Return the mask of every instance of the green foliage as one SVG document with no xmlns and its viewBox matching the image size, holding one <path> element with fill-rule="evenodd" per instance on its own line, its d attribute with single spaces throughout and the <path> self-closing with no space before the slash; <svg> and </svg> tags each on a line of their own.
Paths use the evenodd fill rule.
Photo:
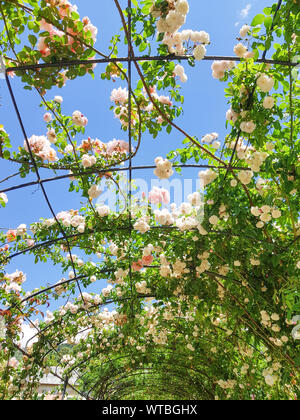
<svg viewBox="0 0 300 420">
<path fill-rule="evenodd" d="M 110 109 L 119 120 L 123 131 L 127 133 L 130 119 L 134 149 L 132 158 L 138 151 L 145 132 L 157 140 L 160 133 L 176 133 L 183 138 L 182 146 L 170 151 L 167 157 L 179 174 L 183 174 L 182 164 L 205 164 L 211 167 L 205 174 L 204 214 L 200 223 L 199 217 L 204 204 L 185 205 L 169 214 L 173 222 L 160 223 L 158 217 L 162 204 L 155 208 L 145 199 L 127 198 L 128 185 L 122 190 L 123 176 L 113 168 L 129 160 L 129 153 L 118 144 L 112 154 L 108 145 L 97 139 L 81 140 L 85 133 L 85 124 L 64 113 L 61 100 L 46 100 L 48 90 L 89 74 L 94 76 L 92 62 L 68 67 L 43 67 L 42 63 L 55 63 L 67 60 L 88 60 L 96 56 L 106 56 L 94 47 L 93 35 L 75 10 L 64 13 L 47 1 L 27 0 L 18 5 L 13 2 L 1 2 L 3 30 L 0 35 L 2 52 L 7 66 L 37 64 L 42 66 L 26 71 L 14 70 L 27 90 L 35 89 L 41 95 L 41 107 L 52 116 L 46 126 L 56 154 L 49 160 L 38 150 L 31 148 L 36 165 L 51 172 L 53 177 L 71 171 L 68 187 L 70 193 L 80 193 L 82 203 L 80 209 L 63 212 L 51 219 L 42 218 L 27 229 L 12 229 L 0 233 L 0 330 L 0 394 L 2 399 L 39 399 L 37 388 L 41 377 L 59 364 L 62 371 L 62 381 L 78 370 L 80 379 L 76 385 L 79 395 L 102 399 L 190 399 L 276 400 L 299 399 L 299 344 L 293 319 L 300 313 L 299 274 L 299 155 L 299 85 L 296 79 L 297 70 L 290 65 L 299 59 L 299 14 L 295 2 L 285 0 L 279 10 L 276 4 L 254 17 L 248 39 L 253 57 L 244 58 L 221 78 L 230 110 L 227 123 L 228 133 L 221 149 L 200 135 L 188 134 L 175 121 L 182 115 L 184 100 L 179 82 L 174 76 L 176 60 L 142 60 L 133 64 L 139 76 L 130 96 L 115 100 Z M 156 20 L 151 11 L 158 11 L 164 19 L 171 4 L 164 0 L 133 0 L 131 10 L 126 9 L 120 17 L 126 20 L 130 11 L 132 50 L 145 58 L 154 54 L 164 57 L 170 53 L 161 33 L 156 39 Z M 7 273 L 9 261 L 24 252 L 38 264 L 51 262 L 61 268 L 64 278 L 53 285 L 44 284 L 27 294 L 22 286 L 26 276 L 21 272 Z M 25 178 L 35 172 L 27 146 L 12 150 L 9 134 L 0 125 L 0 157 L 18 165 L 21 178 Z M 128 45 L 127 32 L 123 29 L 111 39 L 109 47 L 111 61 L 106 67 L 99 81 L 127 81 L 128 72 L 118 60 L 119 45 Z M 117 211 L 94 207 L 91 189 L 104 179 L 107 188 L 118 193 Z M 20 326 L 22 321 L 38 319 L 37 340 L 22 350 L 18 345 L 22 332 Z M 272 65 L 257 60 L 268 53 L 272 56 Z M 258 79 L 263 76 L 273 84 L 266 90 Z M 51 305 L 62 300 L 67 303 L 55 311 Z M 99 293 L 86 293 L 94 282 Z M 192 56 L 187 63 L 192 67 L 199 65 Z M 95 159 L 90 165 L 83 164 L 86 157 Z M 7 196 L 1 195 L 0 205 L 5 206 Z M 146 233 L 138 227 L 142 221 L 146 226 Z M 61 229 L 69 239 L 67 245 Z M 185 50 L 190 55 L 193 45 Z M 253 130 L 244 128 L 249 122 Z M 73 255 L 75 250 L 85 257 Z M 102 289 L 105 280 L 110 284 Z"/>
</svg>

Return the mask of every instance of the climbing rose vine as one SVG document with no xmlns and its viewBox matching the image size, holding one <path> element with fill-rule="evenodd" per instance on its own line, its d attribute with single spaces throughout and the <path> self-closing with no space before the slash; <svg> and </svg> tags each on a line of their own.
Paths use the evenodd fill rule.
<svg viewBox="0 0 300 420">
<path fill-rule="evenodd" d="M 299 109 L 297 75 L 299 35 L 299 3 L 295 0 L 284 0 L 267 7 L 237 33 L 237 43 L 231 47 L 233 56 L 213 59 L 207 78 L 223 84 L 229 109 L 223 120 L 228 130 L 224 140 L 216 133 L 190 133 L 178 125 L 177 119 L 183 112 L 182 83 L 188 83 L 187 67 L 196 72 L 202 60 L 210 59 L 209 49 L 214 37 L 201 28 L 183 29 L 194 6 L 186 0 L 111 0 L 111 6 L 118 12 L 122 30 L 113 36 L 108 54 L 97 49 L 97 39 L 101 34 L 101 22 L 94 22 L 92 17 L 82 17 L 78 8 L 67 0 L 0 0 L 1 68 L 8 86 L 14 86 L 13 77 L 20 78 L 25 89 L 39 96 L 43 110 L 44 132 L 28 132 L 23 140 L 9 137 L 3 120 L 0 129 L 0 157 L 18 168 L 23 184 L 28 176 L 30 185 L 38 185 L 47 200 L 46 185 L 38 174 L 46 170 L 51 181 L 68 180 L 69 194 L 79 194 L 82 206 L 70 211 L 67 196 L 64 210 L 59 212 L 48 202 L 52 218 L 41 217 L 29 226 L 23 224 L 0 231 L 0 399 L 64 399 L 71 386 L 77 399 L 156 399 L 232 399 L 245 400 L 300 399 L 300 384 L 299 185 Z M 205 192 L 193 191 L 184 203 L 172 203 L 169 190 L 155 186 L 137 202 L 134 193 L 134 179 L 128 191 L 122 188 L 119 170 L 137 155 L 145 133 L 150 134 L 157 149 L 161 138 L 172 132 L 182 141 L 182 146 L 153 161 L 153 176 L 162 181 L 184 174 L 184 165 L 207 165 L 198 173 Z M 119 121 L 120 129 L 115 138 L 101 139 L 101 128 L 92 138 L 85 135 L 89 121 L 77 102 L 69 116 L 64 107 L 63 87 L 79 77 L 94 77 L 98 59 L 106 65 L 97 84 L 114 82 L 109 99 L 111 116 Z M 25 284 L 31 273 L 10 270 L 9 263 L 24 254 L 38 264 L 47 262 L 61 267 L 62 277 L 45 281 L 30 291 Z M 114 209 L 101 201 L 100 180 L 124 198 Z M 62 385 L 53 393 L 39 392 L 40 378 L 50 373 L 57 376 Z M 5 189 L 4 179 L 0 185 L 0 206 L 11 206 L 10 197 L 27 184 Z M 133 80 L 117 52 L 123 43 L 128 49 L 137 78 Z M 25 327 L 32 330 L 31 338 L 25 345 L 21 338 Z M 60 97 L 52 93 L 52 88 L 62 88 Z M 68 383 L 75 374 L 76 382 Z"/>
</svg>

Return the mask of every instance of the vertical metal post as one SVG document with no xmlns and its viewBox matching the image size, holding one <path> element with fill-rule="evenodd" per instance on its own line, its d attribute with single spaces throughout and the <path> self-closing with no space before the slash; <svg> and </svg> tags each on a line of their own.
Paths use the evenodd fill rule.
<svg viewBox="0 0 300 420">
<path fill-rule="evenodd" d="M 129 271 L 131 294 L 131 314 L 132 318 L 134 317 L 133 296 L 132 270 L 132 260 L 131 256 L 132 248 L 132 216 L 131 212 L 132 208 L 132 119 L 132 103 L 131 105 L 132 93 L 131 91 L 132 87 L 131 83 L 132 81 L 132 56 L 131 41 L 132 37 L 131 32 L 131 0 L 128 0 L 127 6 L 128 8 L 128 130 L 129 152 L 129 190 L 128 205 L 129 237 L 128 259 L 129 263 Z"/>
</svg>

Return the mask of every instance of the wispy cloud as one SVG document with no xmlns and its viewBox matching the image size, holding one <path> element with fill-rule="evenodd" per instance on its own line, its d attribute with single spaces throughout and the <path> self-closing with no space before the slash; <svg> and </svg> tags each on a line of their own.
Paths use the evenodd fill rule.
<svg viewBox="0 0 300 420">
<path fill-rule="evenodd" d="M 241 18 L 244 19 L 248 16 L 250 11 L 252 7 L 253 6 L 249 3 L 248 3 L 245 8 L 241 10 L 240 15 Z"/>
<path fill-rule="evenodd" d="M 253 4 L 249 3 L 238 13 L 239 18 L 239 22 L 238 20 L 235 24 L 235 26 L 236 28 L 239 24 L 240 26 L 240 20 L 244 20 L 245 19 L 247 18 L 252 7 L 252 5 Z"/>
</svg>

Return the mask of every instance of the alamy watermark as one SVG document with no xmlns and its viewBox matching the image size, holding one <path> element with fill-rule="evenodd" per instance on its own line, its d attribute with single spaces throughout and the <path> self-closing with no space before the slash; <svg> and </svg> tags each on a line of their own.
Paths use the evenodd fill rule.
<svg viewBox="0 0 300 420">
<path fill-rule="evenodd" d="M 130 182 L 127 171 L 119 173 L 117 177 L 113 180 L 108 178 L 102 178 L 98 185 L 98 189 L 102 191 L 97 200 L 97 205 L 107 205 L 112 211 L 119 212 L 126 211 L 130 206 L 132 213 L 138 209 L 142 212 L 148 212 L 151 205 L 153 209 L 158 207 L 162 208 L 170 209 L 173 203 L 179 208 L 184 203 L 190 202 L 196 210 L 198 223 L 202 223 L 204 216 L 204 184 L 202 179 L 182 178 L 175 178 L 171 180 L 165 180 L 140 178 L 136 178 Z M 153 199 L 155 196 L 155 191 L 162 194 L 163 199 L 161 201 Z"/>
</svg>

